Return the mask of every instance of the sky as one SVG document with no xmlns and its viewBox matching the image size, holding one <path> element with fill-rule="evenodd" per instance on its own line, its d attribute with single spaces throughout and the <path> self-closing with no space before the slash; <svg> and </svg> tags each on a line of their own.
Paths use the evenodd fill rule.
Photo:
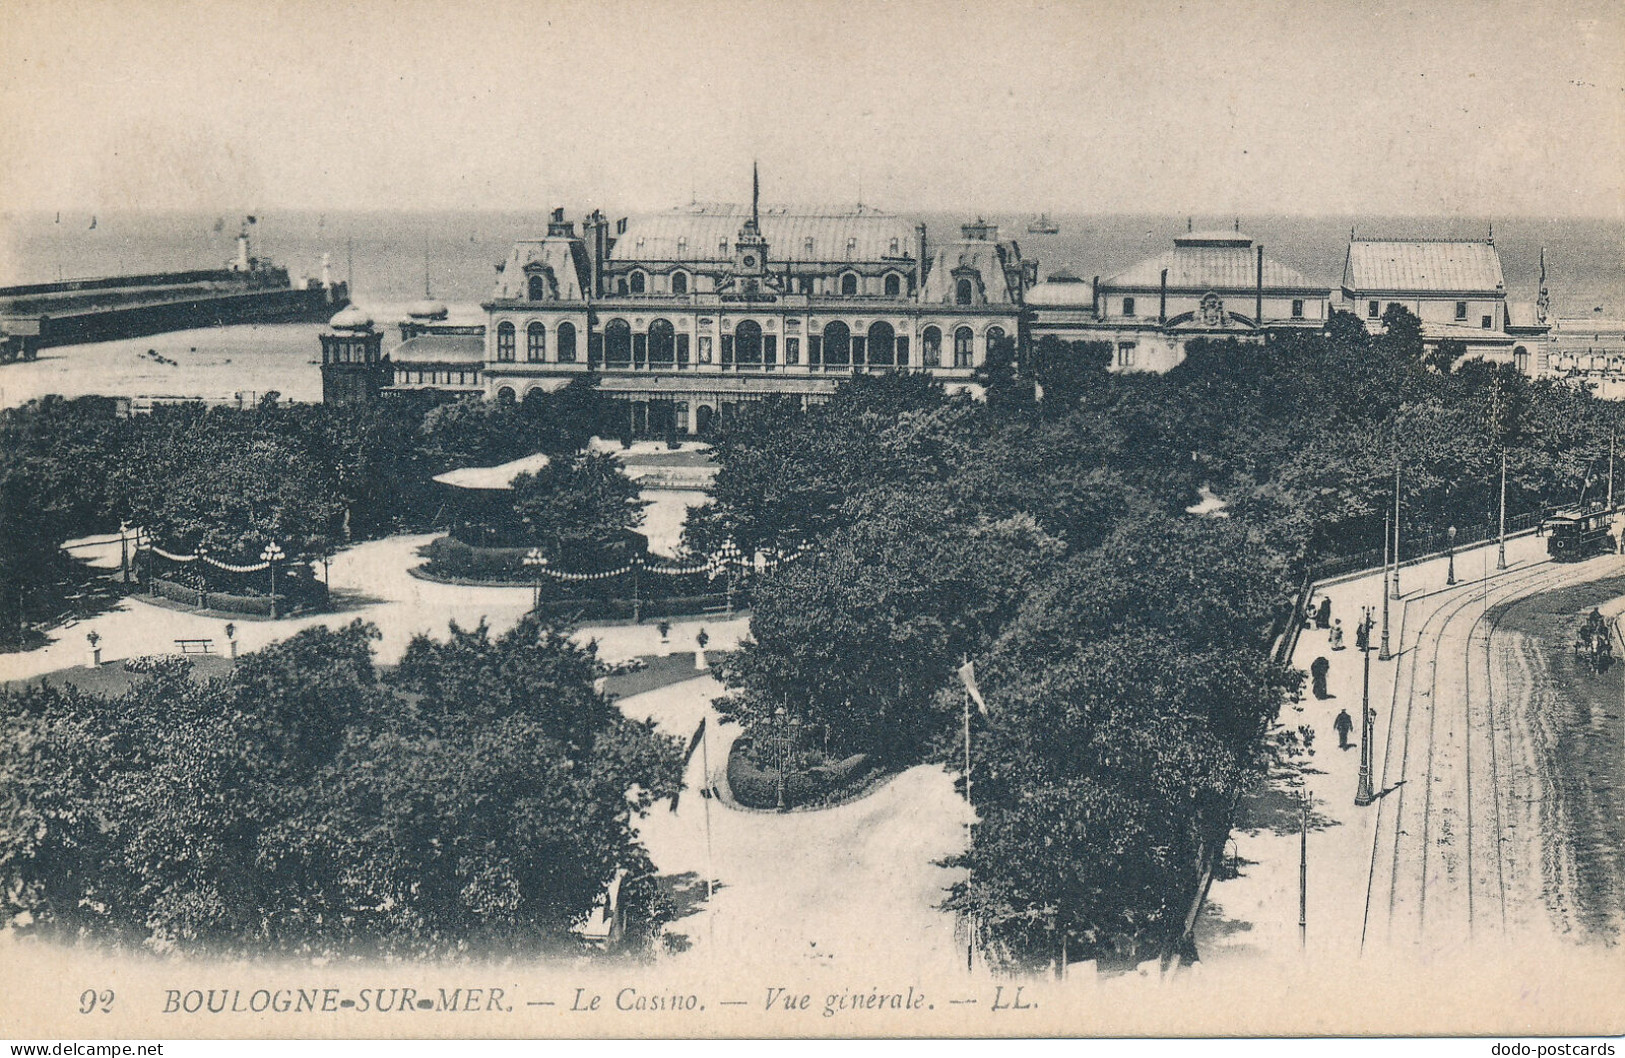
<svg viewBox="0 0 1625 1058">
<path fill-rule="evenodd" d="M 0 7 L 0 209 L 535 209 L 563 201 L 634 210 L 748 197 L 750 162 L 759 160 L 766 202 L 865 202 L 893 209 L 1134 213 L 1442 214 L 1625 217 L 1625 5 L 1615 0 L 1299 0 L 1002 2 L 679 0 L 611 3 L 407 0 L 6 0 Z"/>
</svg>

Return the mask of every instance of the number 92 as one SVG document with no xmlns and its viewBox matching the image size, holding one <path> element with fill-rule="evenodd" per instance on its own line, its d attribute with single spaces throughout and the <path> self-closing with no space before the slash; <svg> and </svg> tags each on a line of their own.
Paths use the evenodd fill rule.
<svg viewBox="0 0 1625 1058">
<path fill-rule="evenodd" d="M 104 1013 L 110 1012 L 113 1004 L 115 995 L 112 990 L 98 991 L 94 989 L 87 989 L 79 996 L 79 1014 L 89 1014 L 98 1010 Z"/>
</svg>

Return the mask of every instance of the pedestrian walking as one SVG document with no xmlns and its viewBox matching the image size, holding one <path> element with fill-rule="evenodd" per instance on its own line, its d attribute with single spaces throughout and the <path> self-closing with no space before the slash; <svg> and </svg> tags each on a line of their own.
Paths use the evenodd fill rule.
<svg viewBox="0 0 1625 1058">
<path fill-rule="evenodd" d="M 1323 657 L 1317 657 L 1311 664 L 1310 669 L 1313 685 L 1313 692 L 1316 698 L 1324 700 L 1332 697 L 1327 687 L 1327 679 L 1329 672 L 1329 661 Z"/>
<path fill-rule="evenodd" d="M 1322 597 L 1316 617 L 1316 626 L 1320 629 L 1329 629 L 1331 624 L 1332 605 L 1329 597 Z"/>
<path fill-rule="evenodd" d="M 1350 748 L 1349 736 L 1352 730 L 1353 722 L 1346 709 L 1342 709 L 1337 715 L 1334 721 L 1334 728 L 1339 738 L 1339 748 L 1345 750 Z"/>
<path fill-rule="evenodd" d="M 1334 651 L 1340 651 L 1345 649 L 1344 636 L 1344 631 L 1342 626 L 1341 619 L 1335 619 L 1329 633 L 1330 648 Z"/>
<path fill-rule="evenodd" d="M 1362 621 L 1357 625 L 1355 630 L 1356 648 L 1363 652 L 1370 650 L 1370 623 L 1367 621 Z"/>
</svg>

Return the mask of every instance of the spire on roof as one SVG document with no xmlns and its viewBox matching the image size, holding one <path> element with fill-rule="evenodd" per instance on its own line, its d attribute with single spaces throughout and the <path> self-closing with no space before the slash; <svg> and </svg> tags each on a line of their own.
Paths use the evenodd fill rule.
<svg viewBox="0 0 1625 1058">
<path fill-rule="evenodd" d="M 758 163 L 753 160 L 752 212 L 751 214 L 753 225 L 759 226 L 759 178 Z"/>
</svg>

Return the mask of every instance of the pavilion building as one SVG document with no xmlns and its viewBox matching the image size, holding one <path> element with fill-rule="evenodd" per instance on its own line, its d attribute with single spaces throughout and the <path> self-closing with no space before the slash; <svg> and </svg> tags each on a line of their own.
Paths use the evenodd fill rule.
<svg viewBox="0 0 1625 1058">
<path fill-rule="evenodd" d="M 1525 373 L 1535 373 L 1549 326 L 1543 266 L 1541 299 L 1535 305 L 1509 302 L 1500 258 L 1492 234 L 1484 239 L 1387 240 L 1351 237 L 1342 280 L 1342 308 L 1359 316 L 1373 334 L 1382 331 L 1382 315 L 1392 306 L 1402 306 L 1420 319 L 1424 346 L 1431 351 L 1448 339 L 1461 342 L 1466 356 L 1516 364 Z"/>
<path fill-rule="evenodd" d="M 1046 336 L 1111 344 L 1114 371 L 1167 371 L 1185 359 L 1187 345 L 1195 339 L 1232 339 L 1261 344 L 1271 331 L 1324 328 L 1330 311 L 1331 291 L 1271 257 L 1250 237 L 1237 231 L 1188 232 L 1174 239 L 1172 249 L 1107 278 L 1085 282 L 1070 273 L 1056 273 L 1026 292 L 1030 336 L 1035 342 Z"/>
</svg>

